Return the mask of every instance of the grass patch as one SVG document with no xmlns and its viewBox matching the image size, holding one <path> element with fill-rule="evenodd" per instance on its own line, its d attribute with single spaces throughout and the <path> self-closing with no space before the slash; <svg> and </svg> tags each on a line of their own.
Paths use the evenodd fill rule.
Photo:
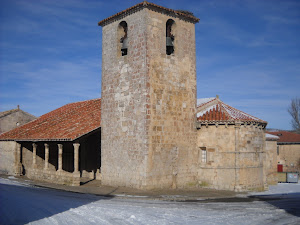
<svg viewBox="0 0 300 225">
<path fill-rule="evenodd" d="M 208 187 L 209 185 L 209 183 L 205 181 L 199 181 L 198 183 L 200 187 Z"/>
</svg>

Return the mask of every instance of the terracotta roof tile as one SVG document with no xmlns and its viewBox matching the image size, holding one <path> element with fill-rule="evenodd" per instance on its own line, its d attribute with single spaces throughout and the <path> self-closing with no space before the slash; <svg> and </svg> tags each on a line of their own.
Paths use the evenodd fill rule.
<svg viewBox="0 0 300 225">
<path fill-rule="evenodd" d="M 177 17 L 186 20 L 190 22 L 195 23 L 199 22 L 199 19 L 192 15 L 180 10 L 174 10 L 157 5 L 156 4 L 145 1 L 142 2 L 137 4 L 112 16 L 109 17 L 99 22 L 98 23 L 99 26 L 104 26 L 119 19 L 136 12 L 145 8 L 148 8 L 154 11 L 172 15 L 173 17 Z"/>
<path fill-rule="evenodd" d="M 218 98 L 207 98 L 202 101 L 202 99 L 198 100 L 198 102 L 202 103 L 197 106 L 197 120 L 200 121 L 242 121 L 244 122 L 249 121 L 247 122 L 253 121 L 263 123 L 267 123 L 267 122 L 239 110 L 228 105 L 223 102 L 217 97 Z"/>
<path fill-rule="evenodd" d="M 0 135 L 0 140 L 69 140 L 74 140 L 81 136 L 90 132 L 100 127 L 101 109 L 101 99 L 95 99 L 73 103 L 68 104 L 46 114 L 24 125 L 7 132 Z"/>
<path fill-rule="evenodd" d="M 266 133 L 278 136 L 279 138 L 278 143 L 300 143 L 300 134 L 295 133 L 286 131 L 282 131 L 278 130 L 280 131 L 267 131 Z"/>
</svg>

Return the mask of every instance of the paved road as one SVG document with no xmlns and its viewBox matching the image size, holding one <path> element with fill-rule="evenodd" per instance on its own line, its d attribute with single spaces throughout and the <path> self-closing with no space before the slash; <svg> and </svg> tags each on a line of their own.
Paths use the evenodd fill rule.
<svg viewBox="0 0 300 225">
<path fill-rule="evenodd" d="M 271 195 L 259 197 L 247 198 L 218 199 L 207 201 L 177 202 L 150 200 L 132 198 L 126 199 L 102 197 L 93 195 L 72 193 L 68 192 L 43 188 L 38 188 L 28 184 L 19 182 L 12 180 L 0 178 L 0 224 L 22 224 L 26 223 L 35 224 L 252 224 L 300 224 L 300 193 L 295 193 L 283 195 Z"/>
</svg>

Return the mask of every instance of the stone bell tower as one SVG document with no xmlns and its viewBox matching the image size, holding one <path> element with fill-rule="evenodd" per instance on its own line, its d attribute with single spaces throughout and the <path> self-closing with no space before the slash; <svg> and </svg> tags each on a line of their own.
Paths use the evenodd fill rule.
<svg viewBox="0 0 300 225">
<path fill-rule="evenodd" d="M 199 20 L 189 12 L 169 9 L 145 1 L 99 22 L 98 24 L 103 27 L 102 48 L 102 80 L 101 139 L 102 143 L 101 164 L 102 181 L 105 185 L 141 188 L 170 188 L 183 187 L 195 181 L 198 156 L 198 151 L 196 147 L 196 78 L 195 39 L 195 25 Z"/>
</svg>

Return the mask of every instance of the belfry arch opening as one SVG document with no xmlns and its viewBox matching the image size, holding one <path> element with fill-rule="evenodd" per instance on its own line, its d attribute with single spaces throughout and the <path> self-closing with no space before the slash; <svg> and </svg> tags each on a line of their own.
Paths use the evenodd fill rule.
<svg viewBox="0 0 300 225">
<path fill-rule="evenodd" d="M 120 34 L 119 38 L 120 38 L 119 40 L 121 44 L 121 55 L 123 56 L 127 55 L 128 51 L 128 34 L 127 36 L 128 28 L 127 23 L 125 21 L 121 21 L 123 22 L 120 22 L 119 27 L 119 34 Z"/>
<path fill-rule="evenodd" d="M 175 37 L 173 33 L 172 34 L 172 30 L 174 26 L 173 26 L 175 22 L 174 20 L 170 19 L 166 22 L 166 54 L 169 55 L 173 54 L 174 52 L 174 43 Z"/>
</svg>

